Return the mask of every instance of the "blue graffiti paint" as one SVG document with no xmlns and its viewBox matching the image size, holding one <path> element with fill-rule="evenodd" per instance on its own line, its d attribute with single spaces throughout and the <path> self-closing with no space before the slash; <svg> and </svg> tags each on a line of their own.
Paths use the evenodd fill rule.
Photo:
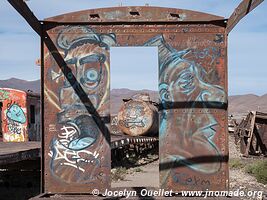
<svg viewBox="0 0 267 200">
<path fill-rule="evenodd" d="M 148 122 L 148 121 L 144 115 L 144 107 L 141 105 L 132 104 L 128 103 L 125 108 L 125 120 L 120 120 L 119 123 L 124 126 L 128 128 L 145 127 L 145 126 Z"/>
<path fill-rule="evenodd" d="M 84 149 L 90 146 L 95 142 L 95 138 L 87 137 L 83 137 L 85 138 L 80 138 L 70 141 L 68 148 L 69 149 L 75 150 L 79 150 Z"/>
<path fill-rule="evenodd" d="M 26 117 L 24 112 L 20 106 L 16 104 L 14 104 L 10 106 L 7 111 L 7 114 L 6 114 L 9 119 L 22 124 L 26 123 Z"/>
<path fill-rule="evenodd" d="M 212 59 L 211 64 L 220 56 L 220 51 L 213 47 L 199 51 L 195 49 L 187 49 L 178 51 L 165 42 L 163 35 L 159 35 L 151 39 L 145 43 L 145 46 L 158 46 L 159 50 L 159 94 L 163 109 L 160 114 L 160 128 L 159 133 L 162 145 L 167 138 L 167 134 L 177 134 L 179 139 L 174 147 L 176 154 L 167 155 L 167 161 L 170 161 L 174 163 L 179 163 L 193 170 L 209 174 L 217 172 L 221 166 L 219 159 L 221 155 L 219 149 L 213 140 L 216 133 L 216 127 L 219 126 L 218 123 L 213 115 L 209 113 L 198 115 L 197 118 L 191 113 L 180 114 L 179 120 L 174 112 L 168 111 L 175 103 L 179 102 L 184 103 L 189 102 L 193 103 L 191 108 L 194 108 L 196 103 L 202 102 L 203 109 L 207 108 L 215 102 L 217 106 L 220 106 L 227 102 L 226 97 L 226 93 L 222 87 L 206 81 L 202 75 L 208 75 L 204 68 L 204 67 L 186 58 L 195 57 L 202 59 L 209 57 Z M 214 156 L 218 162 L 204 164 L 200 163 L 195 163 L 186 158 L 204 154 Z M 164 182 L 167 180 L 170 175 L 170 170 L 165 177 Z M 174 133 L 170 132 L 176 130 Z"/>
<path fill-rule="evenodd" d="M 211 184 L 209 180 L 205 179 L 202 179 L 196 176 L 189 175 L 185 173 L 176 173 L 172 175 L 173 179 L 176 183 L 180 183 L 182 185 L 188 185 L 192 187 L 199 186 L 203 187 L 203 189 L 207 189 L 209 188 Z"/>
<path fill-rule="evenodd" d="M 52 66 L 52 68 L 48 73 L 48 77 L 55 81 L 59 82 L 57 79 L 63 80 L 64 85 L 59 87 L 59 99 L 61 111 L 57 114 L 58 124 L 62 127 L 58 134 L 53 139 L 50 145 L 51 155 L 50 165 L 51 173 L 63 180 L 67 182 L 73 182 L 80 183 L 81 180 L 87 183 L 91 183 L 94 179 L 99 178 L 97 173 L 100 163 L 100 157 L 107 152 L 104 150 L 99 154 L 101 148 L 107 148 L 102 140 L 100 131 L 94 120 L 92 115 L 88 113 L 88 110 L 92 110 L 91 103 L 94 108 L 101 116 L 105 116 L 109 114 L 108 108 L 109 82 L 109 60 L 107 59 L 109 55 L 109 48 L 116 45 L 116 38 L 114 34 L 101 34 L 96 32 L 88 26 L 65 26 L 59 33 L 56 42 L 58 48 L 64 51 L 64 60 L 72 70 L 65 78 L 62 72 L 55 73 L 59 70 L 57 66 Z M 82 92 L 77 94 L 74 89 L 79 85 L 87 96 L 90 102 L 82 102 L 80 96 Z M 75 173 L 64 174 L 66 168 L 75 170 Z M 59 159 L 58 152 L 68 155 L 63 159 Z M 74 78 L 78 81 L 72 86 L 68 80 Z M 104 165 L 99 168 L 105 168 Z"/>
</svg>

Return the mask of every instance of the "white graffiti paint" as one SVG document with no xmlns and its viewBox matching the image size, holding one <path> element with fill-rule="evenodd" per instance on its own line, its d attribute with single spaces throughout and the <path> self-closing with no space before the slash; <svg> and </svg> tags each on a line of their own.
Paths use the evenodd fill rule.
<svg viewBox="0 0 267 200">
<path fill-rule="evenodd" d="M 98 160 L 99 153 L 95 152 L 97 151 L 92 152 L 87 150 L 77 150 L 79 151 L 69 149 L 66 147 L 78 133 L 76 128 L 72 126 L 63 126 L 61 129 L 62 132 L 58 134 L 58 139 L 54 141 L 53 148 L 48 154 L 54 161 L 60 161 L 60 165 L 70 166 L 79 170 L 82 172 L 85 172 L 85 170 L 82 166 L 82 163 L 93 164 L 97 164 Z"/>
</svg>

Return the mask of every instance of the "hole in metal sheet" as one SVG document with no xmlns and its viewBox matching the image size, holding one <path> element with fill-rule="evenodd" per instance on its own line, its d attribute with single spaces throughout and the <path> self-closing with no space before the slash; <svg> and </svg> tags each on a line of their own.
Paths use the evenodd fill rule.
<svg viewBox="0 0 267 200">
<path fill-rule="evenodd" d="M 90 18 L 97 19 L 95 18 L 99 18 L 101 17 L 97 14 L 90 14 Z"/>
<path fill-rule="evenodd" d="M 180 15 L 179 14 L 171 13 L 170 12 L 170 16 L 174 18 L 180 18 Z"/>
<path fill-rule="evenodd" d="M 132 12 L 134 11 L 130 12 L 129 11 L 130 15 L 135 16 L 140 16 L 140 13 L 138 12 Z"/>
</svg>

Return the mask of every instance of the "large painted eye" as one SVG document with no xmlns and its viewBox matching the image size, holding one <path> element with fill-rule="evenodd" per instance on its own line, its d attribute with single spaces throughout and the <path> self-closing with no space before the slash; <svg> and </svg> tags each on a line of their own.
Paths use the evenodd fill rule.
<svg viewBox="0 0 267 200">
<path fill-rule="evenodd" d="M 177 83 L 178 86 L 184 94 L 188 94 L 192 92 L 195 88 L 195 83 L 194 85 L 195 80 L 195 76 L 190 70 L 186 70 L 182 72 L 179 76 L 176 83 Z"/>
<path fill-rule="evenodd" d="M 86 73 L 86 77 L 87 81 L 93 82 L 97 82 L 99 78 L 99 73 L 94 69 L 89 69 Z"/>
<path fill-rule="evenodd" d="M 170 94 L 168 90 L 169 86 L 165 83 L 161 83 L 159 86 L 159 92 L 160 98 L 162 102 L 166 102 L 171 101 L 171 99 Z"/>
</svg>

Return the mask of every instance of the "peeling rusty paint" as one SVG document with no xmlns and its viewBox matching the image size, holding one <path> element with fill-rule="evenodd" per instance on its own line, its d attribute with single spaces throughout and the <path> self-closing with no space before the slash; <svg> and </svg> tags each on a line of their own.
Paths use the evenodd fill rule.
<svg viewBox="0 0 267 200">
<path fill-rule="evenodd" d="M 131 136 L 152 135 L 156 135 L 158 132 L 158 109 L 152 103 L 150 100 L 149 94 L 137 94 L 130 98 L 131 99 L 124 100 L 124 104 L 122 105 L 118 114 L 118 126 L 121 131 Z"/>
<path fill-rule="evenodd" d="M 109 117 L 109 47 L 115 43 L 115 37 L 111 34 L 99 34 L 89 27 L 71 26 L 67 27 L 61 27 L 59 34 L 49 34 L 51 38 L 71 70 L 65 75 L 53 58 L 47 48 L 45 48 L 45 68 L 44 72 L 45 86 L 45 112 L 46 120 L 44 125 L 46 130 L 45 139 L 46 175 L 46 185 L 47 191 L 75 192 L 80 190 L 85 192 L 89 192 L 91 188 L 101 185 L 102 189 L 109 187 L 110 155 L 110 149 L 108 143 L 103 136 L 101 131 L 94 121 L 94 117 L 88 111 L 91 102 L 98 114 L 103 117 Z M 73 88 L 81 87 L 81 92 L 85 93 L 88 100 L 86 103 L 82 101 L 81 93 L 77 93 Z M 74 85 L 70 82 L 75 78 L 77 81 Z"/>
<path fill-rule="evenodd" d="M 87 10 L 77 12 L 69 13 L 66 15 L 61 15 L 50 18 L 44 21 L 57 22 L 67 22 L 71 23 L 92 22 L 102 22 L 100 23 L 106 22 L 110 23 L 115 22 L 165 22 L 163 23 L 170 22 L 176 22 L 180 21 L 189 22 L 206 22 L 208 23 L 212 21 L 224 20 L 224 17 L 204 13 L 193 11 L 181 9 L 169 8 L 146 6 L 134 6 L 130 7 L 121 7 L 103 8 Z M 97 13 L 98 17 L 94 17 Z"/>
<path fill-rule="evenodd" d="M 45 161 L 45 192 L 87 192 L 96 187 L 102 190 L 109 187 L 110 153 L 110 148 L 101 131 L 90 119 L 95 116 L 88 113 L 84 102 L 79 101 L 79 96 L 85 92 L 97 111 L 103 118 L 109 116 L 109 46 L 158 46 L 159 58 L 159 92 L 161 101 L 160 122 L 160 172 L 161 188 L 170 189 L 174 191 L 187 190 L 226 190 L 228 186 L 228 174 L 227 161 L 228 157 L 227 126 L 227 38 L 221 22 L 222 18 L 191 11 L 186 11 L 181 14 L 181 10 L 149 7 L 128 7 L 126 8 L 117 8 L 97 9 L 72 13 L 51 18 L 43 26 L 49 28 L 47 38 L 43 41 L 46 45 L 50 39 L 57 48 L 58 53 L 71 69 L 71 76 L 67 78 L 54 59 L 51 53 L 45 48 L 44 60 L 45 120 Z M 83 142 L 85 151 L 99 154 L 98 158 L 94 158 L 94 162 L 98 160 L 100 164 L 80 163 L 72 157 L 65 157 L 59 158 L 58 155 L 77 154 L 81 149 L 71 149 L 76 141 L 81 141 L 82 136 L 90 138 L 91 143 Z M 168 24 L 176 15 L 168 18 L 167 14 L 174 13 L 185 16 L 185 22 L 178 24 Z M 125 12 L 123 18 L 108 19 L 102 16 L 108 12 L 112 13 Z M 74 86 L 68 85 L 73 75 L 82 89 L 81 94 L 74 91 Z M 59 24 L 52 29 L 50 25 L 52 21 L 62 23 L 70 23 L 75 22 L 82 24 L 78 25 L 67 25 Z M 80 22 L 91 23 L 86 16 L 93 16 L 99 24 L 84 25 Z M 71 137 L 64 137 L 66 143 L 60 139 L 72 130 L 76 133 Z M 95 129 L 96 136 L 90 135 L 90 131 L 83 127 L 89 123 L 89 129 Z M 162 22 L 154 24 L 145 23 L 153 21 Z M 143 22 L 140 24 L 130 24 L 130 22 Z M 217 24 L 210 20 L 220 20 Z M 58 154 L 59 147 L 63 152 Z M 133 12 L 133 16 L 129 16 L 129 12 Z M 64 162 L 70 162 L 69 164 L 64 166 Z M 86 177 L 80 169 L 87 173 Z M 80 160 L 85 159 L 81 155 Z M 123 21 L 126 23 L 116 24 Z"/>
</svg>

